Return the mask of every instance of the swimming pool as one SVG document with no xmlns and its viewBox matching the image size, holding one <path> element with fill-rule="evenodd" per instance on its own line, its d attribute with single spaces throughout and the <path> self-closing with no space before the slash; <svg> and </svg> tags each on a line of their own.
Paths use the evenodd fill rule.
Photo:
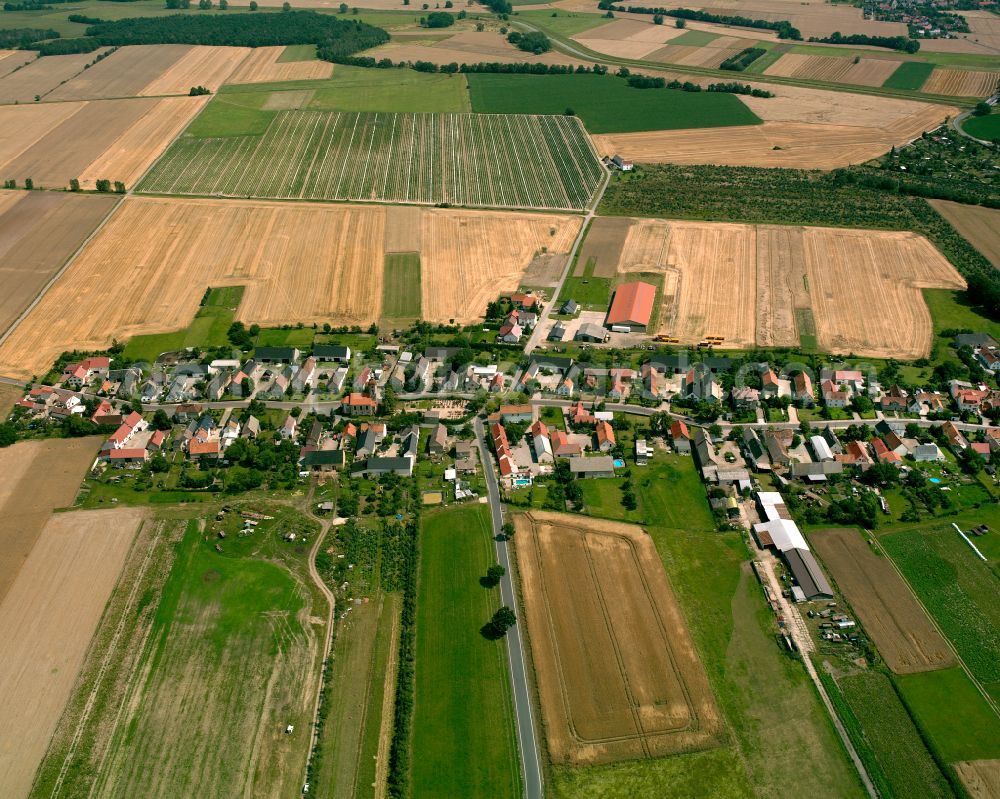
<svg viewBox="0 0 1000 799">
<path fill-rule="evenodd" d="M 931 477 L 928 481 L 934 484 L 939 484 L 942 482 L 940 478 L 935 477 Z"/>
<path fill-rule="evenodd" d="M 615 459 L 613 462 L 614 467 L 617 468 L 623 468 L 625 465 L 624 460 L 620 459 Z"/>
<path fill-rule="evenodd" d="M 513 485 L 516 487 L 521 487 L 530 486 L 532 482 L 530 478 L 518 478 L 514 480 Z"/>
</svg>

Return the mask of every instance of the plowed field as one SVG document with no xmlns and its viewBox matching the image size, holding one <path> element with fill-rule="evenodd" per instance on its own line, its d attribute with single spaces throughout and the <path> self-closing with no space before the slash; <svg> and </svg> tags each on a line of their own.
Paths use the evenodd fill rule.
<svg viewBox="0 0 1000 799">
<path fill-rule="evenodd" d="M 954 655 L 887 557 L 877 555 L 856 530 L 841 528 L 819 531 L 811 535 L 811 541 L 876 645 L 885 662 L 894 672 L 902 674 L 934 670 L 955 664 Z"/>
<path fill-rule="evenodd" d="M 724 728 L 704 670 L 651 538 L 640 527 L 561 514 L 535 512 L 515 517 L 518 565 L 548 748 L 553 761 L 560 764 L 594 764 L 629 758 L 654 757 L 717 746 Z"/>
</svg>

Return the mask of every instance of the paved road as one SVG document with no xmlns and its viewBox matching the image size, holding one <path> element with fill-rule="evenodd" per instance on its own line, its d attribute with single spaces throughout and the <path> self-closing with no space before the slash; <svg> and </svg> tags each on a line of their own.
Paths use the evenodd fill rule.
<svg viewBox="0 0 1000 799">
<path fill-rule="evenodd" d="M 524 782 L 524 799 L 542 799 L 543 793 L 542 777 L 537 739 L 533 718 L 532 699 L 528 683 L 521 633 L 521 624 L 517 623 L 506 636 L 509 664 Z M 486 445 L 482 421 L 478 416 L 473 422 L 487 484 L 498 563 L 507 571 L 500 583 L 502 602 L 512 609 L 520 617 L 512 582 L 509 555 L 507 544 L 500 536 L 503 524 L 503 511 L 491 454 Z"/>
</svg>

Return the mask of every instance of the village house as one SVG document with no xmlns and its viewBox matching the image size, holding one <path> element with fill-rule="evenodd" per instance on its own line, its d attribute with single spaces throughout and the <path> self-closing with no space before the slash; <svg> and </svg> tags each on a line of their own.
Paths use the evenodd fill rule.
<svg viewBox="0 0 1000 799">
<path fill-rule="evenodd" d="M 81 387 L 88 385 L 97 380 L 103 380 L 107 377 L 110 367 L 110 359 L 106 357 L 88 357 L 79 362 L 66 365 L 62 375 L 62 382 L 72 387 Z"/>
<path fill-rule="evenodd" d="M 551 463 L 553 460 L 553 452 L 548 428 L 540 419 L 532 424 L 530 430 L 532 438 L 532 444 L 535 454 L 537 463 Z"/>
<path fill-rule="evenodd" d="M 808 407 L 815 404 L 812 381 L 809 375 L 804 371 L 800 371 L 795 374 L 792 381 L 792 396 L 794 401 L 799 405 L 803 407 Z"/>
<path fill-rule="evenodd" d="M 883 411 L 892 412 L 906 412 L 910 404 L 908 392 L 897 385 L 893 385 L 882 396 L 879 400 L 879 406 Z"/>
<path fill-rule="evenodd" d="M 913 451 L 913 457 L 918 462 L 944 462 L 945 456 L 936 443 L 928 443 L 926 444 L 918 444 Z"/>
<path fill-rule="evenodd" d="M 614 478 L 614 465 L 613 458 L 609 456 L 587 457 L 572 457 L 568 459 L 571 473 L 574 477 L 583 479 Z"/>
<path fill-rule="evenodd" d="M 443 455 L 449 448 L 449 441 L 448 428 L 443 424 L 438 423 L 433 429 L 428 441 L 428 451 L 433 455 Z"/>
<path fill-rule="evenodd" d="M 318 363 L 349 363 L 351 359 L 352 353 L 350 346 L 334 345 L 316 345 L 313 349 L 313 356 Z"/>
<path fill-rule="evenodd" d="M 597 422 L 595 430 L 595 437 L 598 450 L 602 452 L 610 452 L 616 445 L 616 441 L 614 431 L 610 423 L 602 420 Z"/>
<path fill-rule="evenodd" d="M 504 423 L 517 423 L 530 422 L 533 416 L 531 404 L 518 404 L 516 405 L 501 405 L 499 408 L 500 417 Z"/>
<path fill-rule="evenodd" d="M 585 408 L 582 402 L 578 401 L 570 410 L 570 418 L 574 426 L 595 424 L 597 420 L 591 411 Z"/>
<path fill-rule="evenodd" d="M 671 425 L 670 432 L 673 447 L 676 452 L 681 453 L 691 453 L 691 437 L 687 426 L 682 420 L 674 420 Z"/>
<path fill-rule="evenodd" d="M 828 379 L 821 380 L 821 394 L 825 405 L 830 408 L 844 408 L 850 403 L 851 396 L 848 392 L 840 389 L 837 384 Z"/>
<path fill-rule="evenodd" d="M 513 458 L 510 448 L 509 442 L 504 427 L 498 423 L 494 423 L 490 429 L 494 450 L 497 456 L 498 466 L 501 476 L 508 477 L 514 474 L 517 470 L 517 466 Z"/>
<path fill-rule="evenodd" d="M 523 309 L 527 310 L 535 308 L 539 305 L 539 298 L 532 294 L 528 293 L 515 293 L 510 296 L 510 302 L 515 309 Z"/>
<path fill-rule="evenodd" d="M 552 452 L 555 457 L 572 457 L 582 454 L 583 449 L 580 443 L 575 441 L 571 441 L 567 433 L 560 430 L 551 430 L 550 437 Z"/>
<path fill-rule="evenodd" d="M 957 450 L 965 450 L 968 446 L 968 442 L 964 435 L 958 429 L 953 422 L 948 421 L 942 425 L 942 431 L 951 446 Z"/>
<path fill-rule="evenodd" d="M 361 393 L 352 392 L 342 402 L 340 411 L 346 415 L 354 416 L 363 415 L 375 415 L 377 408 L 377 404 L 375 400 Z"/>
<path fill-rule="evenodd" d="M 704 365 L 695 365 L 682 376 L 680 386 L 680 393 L 684 398 L 714 402 L 720 401 L 723 395 L 721 385 L 716 381 L 713 373 Z"/>
<path fill-rule="evenodd" d="M 256 360 L 265 365 L 284 364 L 293 364 L 299 361 L 301 353 L 297 348 L 291 347 L 257 347 L 254 353 Z"/>
</svg>

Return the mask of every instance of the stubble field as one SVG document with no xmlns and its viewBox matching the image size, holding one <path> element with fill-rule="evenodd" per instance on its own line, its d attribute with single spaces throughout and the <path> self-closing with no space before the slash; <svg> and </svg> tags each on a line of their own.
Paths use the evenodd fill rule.
<svg viewBox="0 0 1000 799">
<path fill-rule="evenodd" d="M 0 285 L 4 286 L 0 300 L 0 336 L 79 247 L 117 202 L 117 197 L 40 192 L 11 192 L 0 192 Z"/>
<path fill-rule="evenodd" d="M 65 101 L 131 97 L 139 94 L 151 82 L 173 67 L 192 47 L 185 45 L 140 45 L 123 47 L 82 72 L 66 83 L 59 86 L 45 97 L 50 101 Z"/>
<path fill-rule="evenodd" d="M 151 80 L 139 93 L 144 96 L 152 96 L 178 94 L 187 94 L 192 86 L 203 86 L 215 92 L 252 51 L 248 48 L 217 46 L 199 46 L 192 47 L 163 74 Z"/>
<path fill-rule="evenodd" d="M 32 51 L 16 50 L 0 50 L 0 78 L 29 63 L 37 57 L 36 53 Z"/>
<path fill-rule="evenodd" d="M 947 644 L 913 596 L 910 590 L 886 557 L 876 555 L 856 529 L 841 528 L 818 531 L 811 535 L 810 540 L 875 643 L 886 664 L 897 674 L 906 674 L 955 666 L 955 659 Z"/>
<path fill-rule="evenodd" d="M 625 524 L 534 511 L 516 518 L 518 564 L 549 753 L 557 764 L 597 764 L 628 758 L 651 757 L 718 746 L 725 730 L 705 673 L 651 538 L 640 528 Z"/>
<path fill-rule="evenodd" d="M 285 49 L 282 45 L 275 47 L 262 47 L 251 50 L 236 70 L 231 74 L 226 82 L 234 84 L 276 82 L 302 80 L 327 79 L 332 75 L 334 67 L 332 63 L 318 60 L 306 61 L 278 61 Z"/>
<path fill-rule="evenodd" d="M 994 72 L 939 68 L 934 70 L 923 86 L 921 90 L 927 93 L 963 97 L 985 98 L 993 94 L 996 90 L 1000 72 Z"/>
<path fill-rule="evenodd" d="M 88 511 L 51 515 L 7 596 L 0 605 L 0 634 L 4 643 L 4 656 L 0 661 L 0 701 L 4 709 L 4 724 L 0 726 L 0 793 L 7 797 L 27 797 L 36 771 L 70 694 L 105 606 L 145 511 L 125 508 L 112 510 Z"/>
<path fill-rule="evenodd" d="M 930 204 L 965 238 L 998 269 L 1000 269 L 1000 210 L 962 204 L 940 200 L 929 200 Z"/>
<path fill-rule="evenodd" d="M 170 332 L 188 326 L 208 285 L 246 285 L 237 319 L 263 325 L 322 322 L 367 325 L 381 317 L 386 211 L 385 207 L 149 198 L 132 198 L 125 202 L 33 310 L 0 347 L 0 374 L 23 376 L 45 371 L 63 349 L 105 348 L 114 337 L 121 341 L 137 334 Z M 543 246 L 555 253 L 568 251 L 581 222 L 578 217 L 534 214 L 503 214 L 423 208 L 420 233 L 422 316 L 430 321 L 481 319 L 487 301 L 518 286 L 522 274 Z"/>
<path fill-rule="evenodd" d="M 604 175 L 579 120 L 569 117 L 512 115 L 361 113 L 306 111 L 278 111 L 262 135 L 202 138 L 187 135 L 175 143 L 141 184 L 140 191 L 159 194 L 327 200 L 351 200 L 432 203 L 493 207 L 583 209 Z"/>
<path fill-rule="evenodd" d="M 824 351 L 880 357 L 917 358 L 929 353 L 932 323 L 920 289 L 965 286 L 961 277 L 925 238 L 909 233 L 836 229 L 644 220 L 637 220 L 621 234 L 625 236 L 615 274 L 642 273 L 664 275 L 663 304 L 657 331 L 688 343 L 697 343 L 709 336 L 722 336 L 726 346 L 799 346 L 801 336 L 813 331 L 799 329 L 798 312 L 809 311 L 815 320 L 819 347 Z"/>
<path fill-rule="evenodd" d="M 23 67 L 0 78 L 0 103 L 9 104 L 34 102 L 36 96 L 44 97 L 57 87 L 81 73 L 106 48 L 92 53 L 52 56 L 37 59 Z"/>
<path fill-rule="evenodd" d="M 765 70 L 763 74 L 874 87 L 880 86 L 892 75 L 902 62 L 894 60 L 875 58 L 862 58 L 856 65 L 853 58 L 821 56 L 787 53 Z"/>
</svg>

